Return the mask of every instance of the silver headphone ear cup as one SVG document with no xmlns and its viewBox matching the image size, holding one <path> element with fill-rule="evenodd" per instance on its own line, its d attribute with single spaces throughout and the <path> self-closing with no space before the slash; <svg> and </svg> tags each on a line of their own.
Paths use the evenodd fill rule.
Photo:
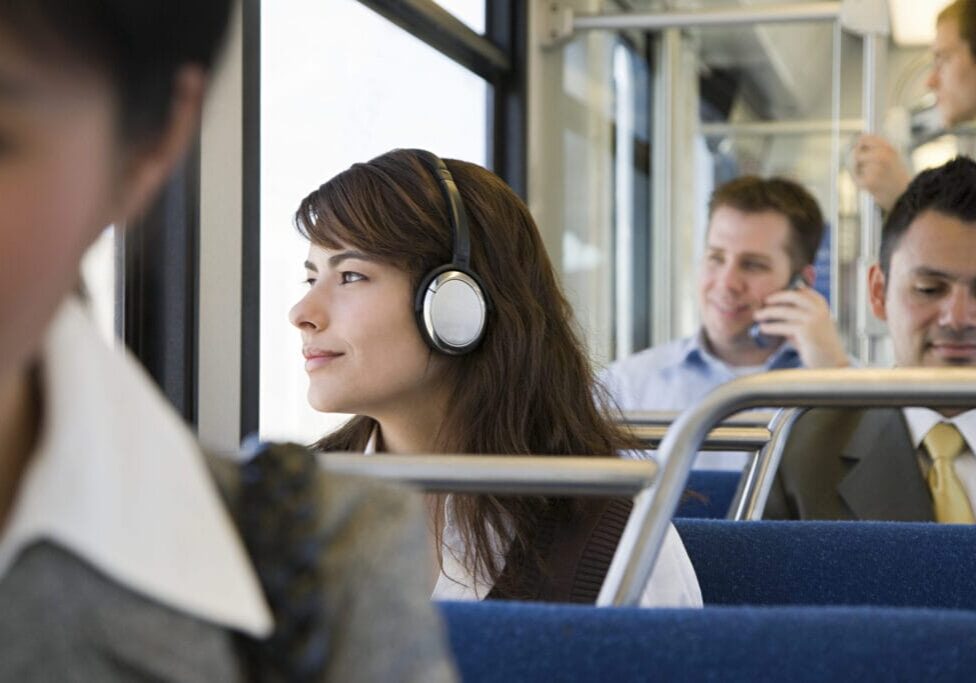
<svg viewBox="0 0 976 683">
<path fill-rule="evenodd" d="M 461 270 L 446 270 L 433 277 L 426 286 L 420 311 L 422 325 L 431 344 L 439 351 L 454 355 L 462 354 L 471 350 L 480 342 L 485 330 L 487 315 L 487 303 L 479 285 L 471 276 Z"/>
</svg>

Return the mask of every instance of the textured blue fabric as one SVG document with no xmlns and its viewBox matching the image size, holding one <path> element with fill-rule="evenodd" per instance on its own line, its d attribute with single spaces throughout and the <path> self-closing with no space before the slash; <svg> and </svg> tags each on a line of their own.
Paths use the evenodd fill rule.
<svg viewBox="0 0 976 683">
<path fill-rule="evenodd" d="M 686 486 L 686 493 L 682 498 L 675 516 L 685 518 L 701 518 L 724 519 L 730 507 L 741 476 L 741 472 L 705 470 L 692 470 Z"/>
<path fill-rule="evenodd" d="M 574 606 L 488 602 L 442 604 L 452 647 L 465 682 L 554 681 L 790 681 L 972 681 L 976 672 L 976 613 L 966 611 L 863 608 L 746 608 L 716 607 L 699 610 L 663 609 L 617 609 Z"/>
<path fill-rule="evenodd" d="M 675 520 L 675 524 L 694 566 L 706 604 L 737 605 L 876 605 L 976 609 L 976 527 L 925 523 L 861 522 L 731 522 L 715 520 Z"/>
</svg>

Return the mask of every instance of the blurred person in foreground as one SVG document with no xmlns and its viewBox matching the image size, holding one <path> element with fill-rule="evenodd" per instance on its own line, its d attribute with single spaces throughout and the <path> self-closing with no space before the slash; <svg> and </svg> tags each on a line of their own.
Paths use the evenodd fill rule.
<svg viewBox="0 0 976 683">
<path fill-rule="evenodd" d="M 452 680 L 455 674 L 443 648 L 441 627 L 423 591 L 423 523 L 421 502 L 406 493 L 320 475 L 310 453 L 297 447 L 268 449 L 245 466 L 244 476 L 234 464 L 205 458 L 188 431 L 136 363 L 123 352 L 105 347 L 76 291 L 82 254 L 107 224 L 122 225 L 145 210 L 185 152 L 196 131 L 210 69 L 231 9 L 229 0 L 65 0 L 29 1 L 0 0 L 0 575 L 0 680 L 168 680 L 191 681 L 278 680 Z"/>
</svg>

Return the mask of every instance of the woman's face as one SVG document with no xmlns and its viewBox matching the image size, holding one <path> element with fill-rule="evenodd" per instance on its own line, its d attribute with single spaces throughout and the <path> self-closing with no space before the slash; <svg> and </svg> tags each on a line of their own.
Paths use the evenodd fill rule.
<svg viewBox="0 0 976 683">
<path fill-rule="evenodd" d="M 92 71 L 38 61 L 11 40 L 0 23 L 0 383 L 25 362 L 38 343 L 57 304 L 77 282 L 81 255 L 110 220 L 114 199 L 113 188 L 117 175 L 117 145 L 114 134 L 115 112 L 111 84 Z"/>
<path fill-rule="evenodd" d="M 430 351 L 417 328 L 413 311 L 413 292 L 409 276 L 405 271 L 353 249 L 333 250 L 311 244 L 305 266 L 309 290 L 291 310 L 290 321 L 301 331 L 306 371 L 309 377 L 308 401 L 312 407 L 323 412 L 355 413 L 376 418 L 414 412 L 418 407 L 429 403 L 443 375 L 445 359 Z"/>
</svg>

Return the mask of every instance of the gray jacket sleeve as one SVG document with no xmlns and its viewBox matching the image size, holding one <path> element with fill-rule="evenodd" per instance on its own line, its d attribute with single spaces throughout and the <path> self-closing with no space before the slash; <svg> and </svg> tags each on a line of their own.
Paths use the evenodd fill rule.
<svg viewBox="0 0 976 683">
<path fill-rule="evenodd" d="M 328 661 L 324 680 L 347 683 L 374 681 L 445 682 L 458 680 L 439 613 L 431 603 L 425 577 L 427 540 L 424 507 L 419 493 L 365 479 L 318 471 L 319 516 L 316 536 L 321 540 L 320 575 L 328 645 Z M 218 457 L 209 457 L 209 465 L 232 508 L 239 489 L 239 471 L 235 464 Z"/>
<path fill-rule="evenodd" d="M 448 652 L 444 628 L 430 600 L 425 577 L 426 529 L 423 505 L 419 494 L 350 477 L 323 474 L 320 478 L 323 506 L 322 522 L 326 540 L 322 560 L 325 602 L 330 628 L 331 653 L 327 673 L 331 681 L 454 681 L 456 677 L 453 663 Z"/>
</svg>

